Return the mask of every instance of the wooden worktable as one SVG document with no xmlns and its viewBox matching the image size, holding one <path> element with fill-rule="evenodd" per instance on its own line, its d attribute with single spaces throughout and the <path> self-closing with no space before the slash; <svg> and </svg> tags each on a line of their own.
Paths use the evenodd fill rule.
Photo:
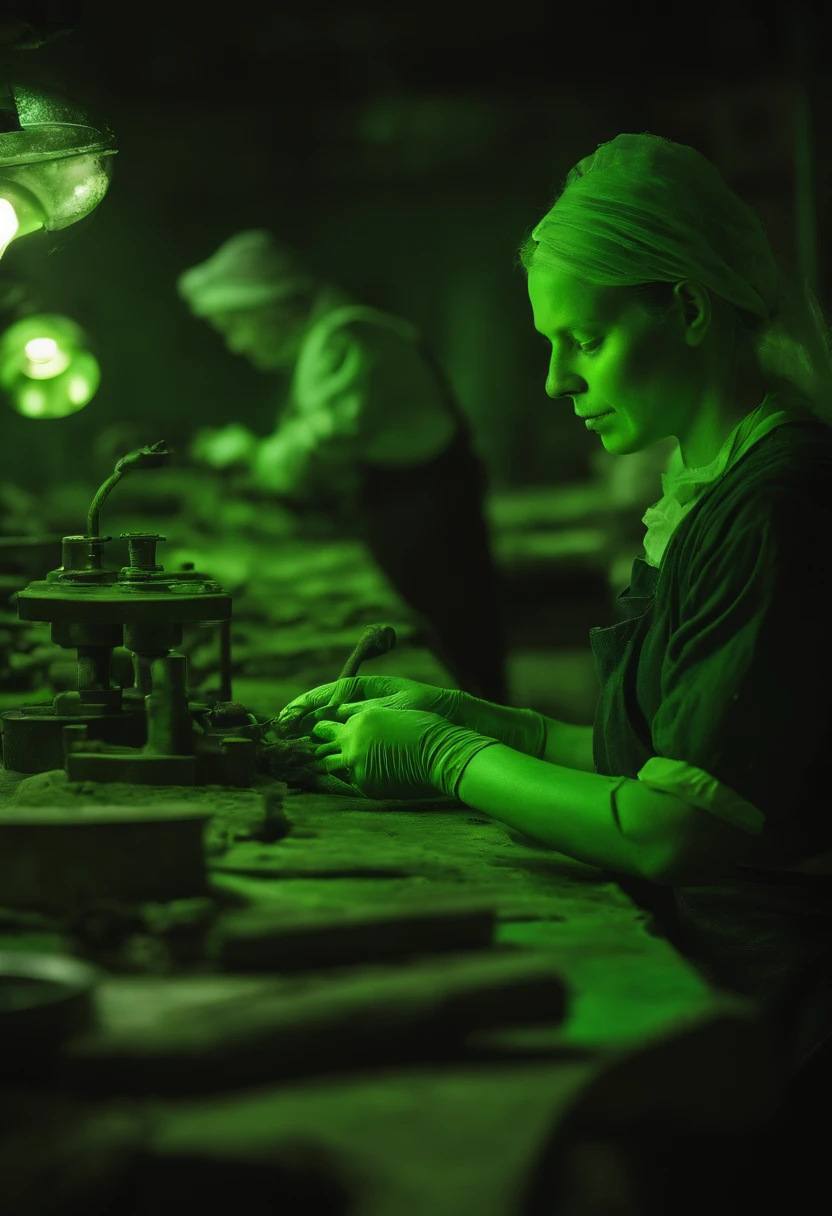
<svg viewBox="0 0 832 1216">
<path fill-rule="evenodd" d="M 373 903 L 390 909 L 417 901 L 475 897 L 493 905 L 499 913 L 495 949 L 507 943 L 550 952 L 569 989 L 564 1023 L 489 1033 L 473 1044 L 469 1058 L 286 1080 L 211 1094 L 210 1075 L 199 1097 L 71 1104 L 65 1113 L 53 1105 L 47 1118 L 36 1102 L 19 1136 L 37 1133 L 39 1161 L 50 1154 L 49 1126 L 55 1125 L 54 1153 L 62 1162 L 95 1160 L 104 1194 L 122 1174 L 142 1213 L 174 1211 L 174 1195 L 187 1194 L 194 1210 L 219 1210 L 251 1187 L 267 1185 L 294 1210 L 348 1211 L 365 1216 L 500 1216 L 536 1210 L 529 1188 L 551 1203 L 554 1186 L 602 1196 L 611 1176 L 623 1210 L 638 1212 L 641 1200 L 615 1150 L 598 1143 L 598 1127 L 626 1129 L 643 1121 L 672 1131 L 674 1145 L 702 1136 L 743 1134 L 770 1101 L 765 1056 L 745 1008 L 712 992 L 667 943 L 645 931 L 645 917 L 609 876 L 539 847 L 456 803 L 377 803 L 297 792 L 285 800 L 294 832 L 272 845 L 244 839 L 259 793 L 223 790 L 221 818 L 241 838 L 209 860 L 213 893 L 250 905 L 335 912 Z M 208 974 L 184 978 L 111 975 L 99 986 L 98 1005 L 102 1027 L 123 1034 L 191 1009 L 195 1022 L 214 1003 L 260 994 L 269 977 Z M 78 1144 L 66 1145 L 69 1127 Z"/>
<path fill-rule="evenodd" d="M 0 1122 L 15 1129 L 0 1150 L 5 1216 L 123 1211 L 145 1216 L 188 1211 L 349 1211 L 352 1216 L 507 1216 L 520 1212 L 609 1211 L 645 1216 L 640 1193 L 618 1148 L 630 1128 L 650 1125 L 636 1152 L 666 1156 L 665 1131 L 679 1145 L 692 1196 L 699 1180 L 705 1206 L 716 1213 L 709 1163 L 719 1169 L 713 1141 L 702 1156 L 701 1137 L 739 1134 L 763 1117 L 772 1098 L 767 1057 L 746 1007 L 714 993 L 667 942 L 648 933 L 645 916 L 609 875 L 559 856 L 452 802 L 380 803 L 293 793 L 284 802 L 294 830 L 283 840 L 267 845 L 247 837 L 261 810 L 261 790 L 68 788 L 59 775 L 40 781 L 35 805 L 175 799 L 203 803 L 213 814 L 209 863 L 211 895 L 246 907 L 337 915 L 363 905 L 395 910 L 427 901 L 480 900 L 497 911 L 494 951 L 514 949 L 546 954 L 567 986 L 566 1014 L 540 1026 L 482 1033 L 455 1059 L 276 1080 L 265 1066 L 261 1083 L 213 1092 L 211 1061 L 203 1062 L 203 1094 L 150 1099 L 88 1098 L 27 1093 L 0 1102 Z M 368 614 L 345 621 L 340 601 L 332 630 L 325 622 L 325 598 L 312 630 L 307 602 L 292 606 L 302 580 L 279 548 L 270 582 L 259 559 L 255 587 L 264 605 L 251 637 L 241 630 L 233 696 L 257 712 L 272 714 L 309 686 L 332 678 L 367 620 L 391 620 L 382 595 L 367 594 Z M 101 1029 L 116 1035 L 160 1027 L 184 1013 L 198 1026 L 212 1008 L 280 992 L 280 975 L 229 975 L 210 970 L 203 974 L 105 974 L 96 995 Z M 449 686 L 450 680 L 424 650 L 405 646 L 367 668 Z M 257 555 L 228 550 L 227 562 L 247 560 L 236 575 L 215 545 L 209 568 L 227 585 L 245 584 Z M 319 579 L 354 587 L 353 568 L 334 554 Z M 0 947 L 55 950 L 55 940 L 17 934 Z M 47 1176 L 71 1201 L 40 1208 Z M 0 806 L 14 794 L 15 777 L 0 773 Z M 570 1193 L 581 1198 L 572 1208 L 557 1205 Z M 3 709 L 28 699 L 20 693 L 1 704 Z M 265 1188 L 272 1205 L 255 1205 Z"/>
</svg>

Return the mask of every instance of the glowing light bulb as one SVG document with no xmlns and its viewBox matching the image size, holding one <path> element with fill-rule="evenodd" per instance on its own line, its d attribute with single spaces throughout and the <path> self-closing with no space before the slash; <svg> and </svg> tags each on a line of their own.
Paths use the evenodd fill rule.
<svg viewBox="0 0 832 1216">
<path fill-rule="evenodd" d="M 19 220 L 15 209 L 8 199 L 0 198 L 0 258 L 19 230 Z"/>
<path fill-rule="evenodd" d="M 59 375 L 66 370 L 71 361 L 71 353 L 60 346 L 54 338 L 39 336 L 29 339 L 24 346 L 24 353 L 26 361 L 23 368 L 24 374 L 33 379 L 40 380 L 49 379 Z"/>
<path fill-rule="evenodd" d="M 55 339 L 46 337 L 32 338 L 25 344 L 24 351 L 29 360 L 35 363 L 48 362 L 55 357 L 58 350 L 58 345 Z"/>
</svg>

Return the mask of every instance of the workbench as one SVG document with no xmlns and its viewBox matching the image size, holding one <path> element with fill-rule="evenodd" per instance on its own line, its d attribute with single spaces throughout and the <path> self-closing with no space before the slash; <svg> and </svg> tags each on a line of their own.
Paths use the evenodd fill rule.
<svg viewBox="0 0 832 1216">
<path fill-rule="evenodd" d="M 221 1211 L 220 1200 L 267 1187 L 282 1210 L 349 1211 L 365 1216 L 453 1216 L 470 1212 L 491 1216 L 536 1210 L 534 1203 L 615 1191 L 624 1211 L 642 1211 L 640 1193 L 620 1137 L 637 1125 L 664 1129 L 688 1166 L 686 1144 L 710 1137 L 735 1146 L 771 1100 L 764 1051 L 747 1008 L 710 990 L 666 941 L 647 932 L 646 916 L 608 875 L 553 853 L 450 801 L 406 805 L 294 792 L 284 802 L 294 831 L 271 845 L 245 838 L 257 792 L 223 790 L 223 817 L 231 827 L 228 847 L 209 858 L 210 892 L 226 904 L 296 913 L 347 914 L 359 907 L 390 910 L 460 901 L 494 907 L 494 944 L 481 953 L 516 961 L 518 951 L 546 958 L 565 982 L 566 1007 L 547 1023 L 475 1033 L 448 1056 L 440 1043 L 423 1058 L 351 1068 L 349 1059 L 312 1076 L 286 1074 L 285 1061 L 264 1050 L 261 1069 L 242 1059 L 239 1088 L 225 1076 L 219 1092 L 212 1092 L 211 1059 L 191 1053 L 181 1093 L 120 1096 L 110 1069 L 124 1060 L 125 1041 L 161 1041 L 179 1017 L 197 1023 L 222 1009 L 253 1007 L 287 984 L 280 976 L 217 973 L 109 974 L 96 994 L 101 1033 L 123 1043 L 113 1056 L 86 1047 L 78 1054 L 110 1076 L 106 1093 L 27 1096 L 16 1109 L 29 1111 L 4 1149 L 7 1176 L 22 1187 L 5 1216 L 33 1216 L 44 1183 L 43 1156 L 57 1160 L 52 1186 L 81 1189 L 88 1211 L 126 1185 L 140 1213 L 174 1211 L 174 1195 L 188 1194 L 194 1210 Z M 350 968 L 353 975 L 416 974 L 416 962 Z M 21 1165 L 36 1138 L 39 1167 L 28 1175 Z M 319 988 L 332 980 L 319 971 L 301 981 Z"/>
<path fill-rule="evenodd" d="M 62 1216 L 76 1212 L 142 1216 L 219 1211 L 349 1213 L 356 1216 L 512 1216 L 516 1213 L 621 1213 L 681 1212 L 739 1210 L 725 1179 L 742 1177 L 740 1147 L 772 1109 L 775 1085 L 764 1041 L 747 1005 L 710 989 L 610 875 L 551 852 L 454 801 L 388 803 L 289 791 L 283 803 L 292 831 L 269 844 L 257 837 L 267 779 L 254 788 L 69 786 L 61 771 L 29 779 L 28 806 L 177 803 L 211 812 L 205 843 L 207 888 L 183 913 L 193 929 L 205 914 L 211 927 L 186 959 L 163 932 L 125 930 L 119 949 L 82 954 L 102 968 L 95 992 L 96 1028 L 72 1041 L 50 1082 L 9 1086 L 0 1100 L 2 1216 Z M 227 586 L 252 588 L 242 595 L 233 696 L 257 713 L 270 714 L 338 669 L 363 622 L 398 619 L 375 575 L 356 579 L 354 544 L 311 549 L 302 571 L 293 549 L 213 545 L 209 567 Z M 247 958 L 233 933 L 219 953 L 202 948 L 218 928 L 248 917 L 287 929 L 280 963 Z M 3 918 L 0 895 L 0 949 L 68 953 L 78 944 L 48 924 Z M 448 674 L 403 630 L 401 648 L 372 662 L 373 670 L 450 687 Z M 319 966 L 297 966 L 308 945 L 292 945 L 292 926 L 312 921 L 342 930 L 343 956 Z M 407 951 L 407 917 L 427 918 L 422 949 Z M 21 775 L 0 772 L 0 808 L 14 802 Z M 350 588 L 357 604 L 326 598 L 332 588 Z M 173 916 L 157 904 L 147 915 L 158 927 Z M 363 956 L 350 926 L 364 915 Z M 176 559 L 202 560 L 198 548 Z M 4 709 L 27 695 L 2 697 Z"/>
</svg>

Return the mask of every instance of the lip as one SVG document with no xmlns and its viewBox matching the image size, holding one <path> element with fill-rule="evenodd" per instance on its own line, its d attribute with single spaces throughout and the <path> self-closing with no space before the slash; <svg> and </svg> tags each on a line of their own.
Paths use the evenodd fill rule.
<svg viewBox="0 0 832 1216">
<path fill-rule="evenodd" d="M 611 410 L 609 411 L 605 411 L 598 414 L 590 415 L 584 415 L 576 414 L 576 417 L 584 421 L 606 416 L 607 416 L 615 411 Z"/>
</svg>

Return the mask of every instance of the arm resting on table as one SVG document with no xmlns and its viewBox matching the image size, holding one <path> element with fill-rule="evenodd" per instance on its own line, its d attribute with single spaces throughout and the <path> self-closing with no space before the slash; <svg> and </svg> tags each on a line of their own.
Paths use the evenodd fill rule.
<svg viewBox="0 0 832 1216">
<path fill-rule="evenodd" d="M 549 718 L 542 715 L 546 724 L 546 735 L 545 748 L 542 759 L 551 764 L 559 765 L 589 773 L 595 773 L 593 754 L 593 727 L 574 725 Z"/>
<path fill-rule="evenodd" d="M 589 773 L 532 758 L 498 743 L 475 754 L 465 768 L 457 790 L 459 799 L 548 847 L 591 866 L 667 885 L 706 882 L 726 875 L 742 857 L 748 841 L 747 834 L 670 793 L 652 790 L 636 780 Z M 617 786 L 614 808 L 610 793 Z"/>
</svg>

